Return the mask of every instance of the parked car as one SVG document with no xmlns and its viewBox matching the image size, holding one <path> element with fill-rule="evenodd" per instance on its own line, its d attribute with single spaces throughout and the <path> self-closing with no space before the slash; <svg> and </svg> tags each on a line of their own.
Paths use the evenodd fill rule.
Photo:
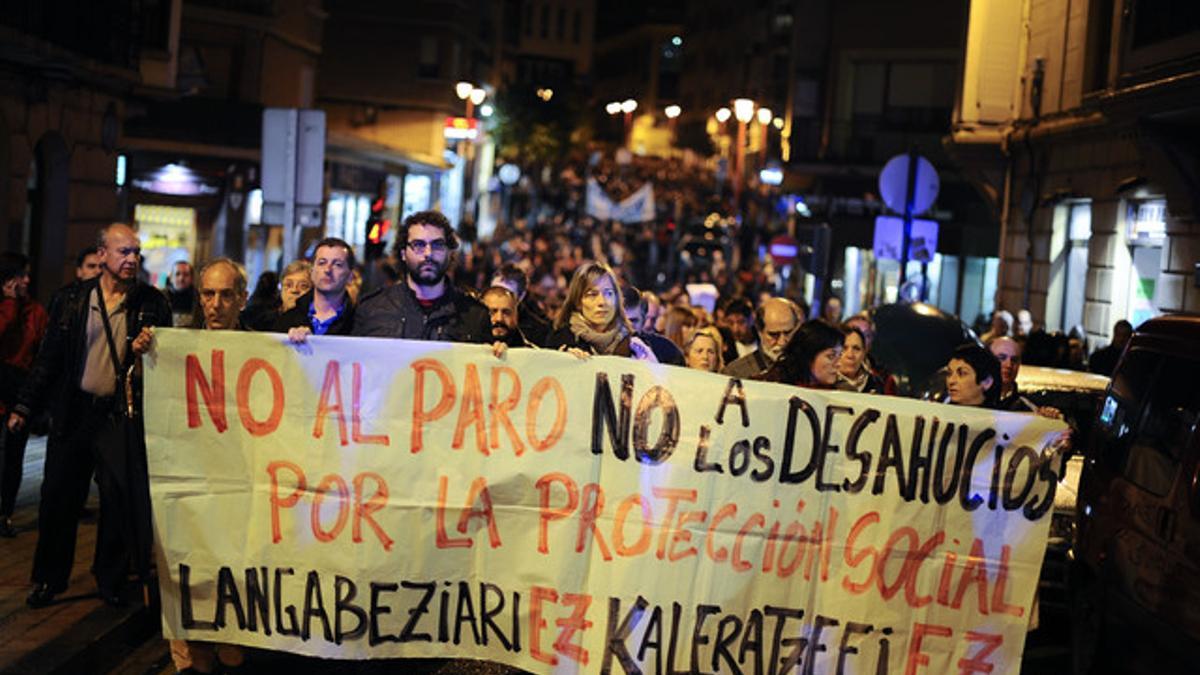
<svg viewBox="0 0 1200 675">
<path fill-rule="evenodd" d="M 1200 661 L 1200 482 L 1197 425 L 1200 403 L 1200 315 L 1160 317 L 1142 324 L 1135 332 L 1119 362 L 1095 422 L 1080 480 L 1073 563 L 1070 568 L 1072 641 L 1075 673 L 1108 672 L 1194 673 Z"/>
</svg>

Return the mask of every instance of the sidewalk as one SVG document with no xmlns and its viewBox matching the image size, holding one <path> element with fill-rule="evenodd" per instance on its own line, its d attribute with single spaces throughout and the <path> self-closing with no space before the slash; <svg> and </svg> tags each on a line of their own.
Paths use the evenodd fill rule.
<svg viewBox="0 0 1200 675">
<path fill-rule="evenodd" d="M 129 597 L 129 606 L 115 609 L 102 602 L 96 593 L 95 582 L 89 570 L 93 555 L 97 529 L 96 514 L 98 506 L 94 488 L 88 504 L 92 515 L 81 520 L 74 564 L 68 589 L 49 608 L 31 609 L 24 602 L 31 587 L 30 576 L 37 537 L 37 509 L 45 452 L 45 437 L 30 438 L 26 454 L 24 477 L 13 520 L 19 532 L 15 539 L 0 538 L 0 673 L 33 674 L 104 672 L 127 656 L 129 652 L 158 630 L 158 618 L 143 607 L 140 598 Z"/>
</svg>

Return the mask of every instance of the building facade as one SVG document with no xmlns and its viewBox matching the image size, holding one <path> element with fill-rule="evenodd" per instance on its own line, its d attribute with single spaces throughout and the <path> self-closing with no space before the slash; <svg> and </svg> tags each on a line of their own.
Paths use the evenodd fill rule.
<svg viewBox="0 0 1200 675">
<path fill-rule="evenodd" d="M 711 1 L 689 3 L 683 32 L 684 72 L 680 85 L 683 135 L 691 138 L 694 126 L 704 127 L 724 160 L 735 167 L 738 122 L 716 120 L 713 113 L 738 98 L 752 98 L 756 108 L 770 109 L 769 124 L 763 125 L 756 116 L 747 124 L 741 175 L 732 167 L 729 175 L 748 184 L 750 192 L 769 197 L 778 217 L 791 217 L 797 227 L 828 224 L 831 232 L 825 290 L 809 292 L 840 295 L 847 313 L 878 303 L 922 298 L 971 322 L 990 311 L 994 290 L 986 281 L 995 274 L 999 222 L 944 149 L 942 140 L 949 132 L 965 35 L 964 4 L 950 0 L 923 3 L 918 13 L 910 4 L 876 0 L 774 0 L 741 5 Z M 924 217 L 938 223 L 937 245 L 925 261 L 911 260 L 901 280 L 900 262 L 874 253 L 875 218 L 893 214 L 881 199 L 878 178 L 887 160 L 912 150 L 929 160 L 938 172 L 940 187 L 937 200 Z M 782 168 L 782 184 L 775 189 L 758 185 L 759 169 L 776 163 Z M 790 214 L 782 214 L 780 197 L 787 198 Z"/>
<path fill-rule="evenodd" d="M 4 217 L 1 247 L 30 256 L 34 294 L 43 301 L 73 276 L 75 253 L 95 241 L 97 231 L 120 216 L 115 180 L 128 94 L 142 81 L 141 67 L 163 48 L 169 40 L 172 5 L 171 1 L 84 3 L 61 0 L 32 0 L 8 3 L 0 18 L 0 147 L 0 165 L 6 173 L 0 183 L 0 215 Z"/>
<path fill-rule="evenodd" d="M 1011 311 L 1027 308 L 1052 331 L 1083 331 L 1092 349 L 1108 341 L 1113 323 L 1124 318 L 1135 325 L 1162 312 L 1200 311 L 1198 200 L 1200 196 L 1200 116 L 1194 105 L 1200 93 L 1200 9 L 1192 3 L 1178 4 L 1167 14 L 1162 4 L 1143 0 L 977 0 L 971 4 L 963 77 L 948 149 L 989 200 L 1002 225 L 997 305 Z"/>
</svg>

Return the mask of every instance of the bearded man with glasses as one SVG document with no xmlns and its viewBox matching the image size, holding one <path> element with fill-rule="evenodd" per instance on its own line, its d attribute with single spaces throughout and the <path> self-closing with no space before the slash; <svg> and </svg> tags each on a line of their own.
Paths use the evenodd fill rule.
<svg viewBox="0 0 1200 675">
<path fill-rule="evenodd" d="M 491 326 L 487 309 L 477 300 L 454 287 L 447 275 L 454 260 L 458 242 L 452 227 L 444 215 L 437 211 L 430 210 L 415 213 L 406 218 L 397 233 L 394 254 L 403 264 L 404 279 L 398 283 L 378 290 L 363 297 L 355 316 L 354 335 L 434 341 L 483 343 L 491 340 Z"/>
</svg>

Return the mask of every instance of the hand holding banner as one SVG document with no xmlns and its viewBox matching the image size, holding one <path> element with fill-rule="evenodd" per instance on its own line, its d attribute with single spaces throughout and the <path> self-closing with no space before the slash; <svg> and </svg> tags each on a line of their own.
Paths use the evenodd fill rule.
<svg viewBox="0 0 1200 675">
<path fill-rule="evenodd" d="M 510 350 L 502 361 L 482 346 L 350 338 L 311 338 L 302 351 L 279 336 L 164 330 L 147 368 L 147 441 L 166 635 L 344 658 L 455 656 L 499 661 L 537 672 L 709 672 L 782 673 L 798 666 L 818 672 L 1017 672 L 1061 461 L 1048 447 L 1064 425 L 1032 416 L 736 380 L 696 371 L 606 357 L 582 361 L 550 351 Z"/>
</svg>

